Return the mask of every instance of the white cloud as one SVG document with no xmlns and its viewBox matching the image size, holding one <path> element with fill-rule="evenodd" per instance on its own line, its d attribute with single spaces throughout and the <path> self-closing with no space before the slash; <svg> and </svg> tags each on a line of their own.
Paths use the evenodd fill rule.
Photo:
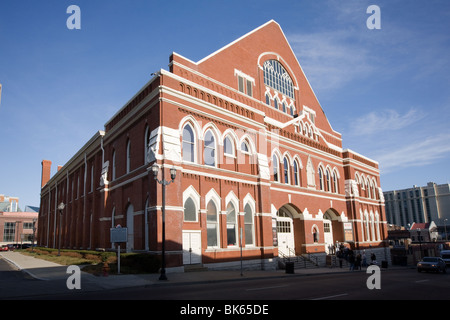
<svg viewBox="0 0 450 320">
<path fill-rule="evenodd" d="M 437 160 L 447 156 L 450 151 L 450 133 L 443 133 L 428 137 L 423 140 L 410 142 L 409 144 L 399 148 L 393 145 L 391 149 L 386 149 L 373 157 L 379 162 L 381 171 L 383 174 L 391 172 L 395 169 L 410 167 L 415 167 L 432 164 Z"/>
<path fill-rule="evenodd" d="M 352 124 L 352 130 L 355 135 L 365 135 L 378 134 L 381 132 L 398 130 L 406 127 L 424 118 L 425 114 L 419 110 L 412 108 L 405 115 L 401 115 L 395 110 L 387 110 L 380 112 L 372 112 L 357 119 Z"/>
<path fill-rule="evenodd" d="M 375 68 L 370 57 L 370 51 L 365 47 L 353 42 L 349 38 L 349 33 L 344 31 L 331 31 L 311 34 L 294 34 L 287 36 L 290 43 L 294 51 L 298 57 L 300 63 L 313 88 L 320 90 L 330 90 L 337 89 L 354 80 L 359 78 L 368 76 Z"/>
</svg>

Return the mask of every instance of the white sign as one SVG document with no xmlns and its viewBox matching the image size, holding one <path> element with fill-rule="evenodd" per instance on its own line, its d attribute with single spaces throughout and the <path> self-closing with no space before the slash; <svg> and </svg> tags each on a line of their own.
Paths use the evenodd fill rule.
<svg viewBox="0 0 450 320">
<path fill-rule="evenodd" d="M 127 241 L 127 228 L 123 228 L 120 226 L 115 227 L 117 228 L 110 228 L 110 238 L 112 243 L 128 242 Z"/>
</svg>

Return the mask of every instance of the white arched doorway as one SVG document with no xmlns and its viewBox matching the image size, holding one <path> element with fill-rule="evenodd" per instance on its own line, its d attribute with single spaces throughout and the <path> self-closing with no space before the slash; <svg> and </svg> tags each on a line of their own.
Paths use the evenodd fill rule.
<svg viewBox="0 0 450 320">
<path fill-rule="evenodd" d="M 331 254 L 333 252 L 329 249 L 334 246 L 333 233 L 333 224 L 332 222 L 334 214 L 328 210 L 324 214 L 323 218 L 324 232 L 324 236 L 325 250 L 327 254 Z"/>
<path fill-rule="evenodd" d="M 127 208 L 126 217 L 127 215 L 127 239 L 126 250 L 127 252 L 131 252 L 134 248 L 134 208 L 132 204 L 129 204 Z"/>
<path fill-rule="evenodd" d="M 279 256 L 284 257 L 295 256 L 295 248 L 294 227 L 292 215 L 287 208 L 283 206 L 277 212 L 276 225 L 278 244 Z"/>
</svg>

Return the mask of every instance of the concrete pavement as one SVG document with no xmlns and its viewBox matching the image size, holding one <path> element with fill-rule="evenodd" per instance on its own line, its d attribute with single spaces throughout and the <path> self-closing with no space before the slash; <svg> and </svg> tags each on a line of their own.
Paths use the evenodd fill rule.
<svg viewBox="0 0 450 320">
<path fill-rule="evenodd" d="M 304 276 L 331 273 L 339 273 L 352 272 L 345 268 L 334 268 L 325 267 L 321 268 L 296 269 L 294 274 L 286 274 L 284 270 L 263 271 L 261 270 L 244 270 L 242 276 L 240 270 L 226 271 L 199 271 L 176 273 L 167 273 L 168 281 L 163 281 L 159 280 L 159 274 L 120 275 L 114 274 L 110 274 L 107 276 L 96 276 L 85 272 L 81 272 L 81 281 L 83 290 L 97 290 L 114 289 L 130 287 L 156 285 L 193 284 L 198 283 L 228 281 L 233 281 L 280 277 Z M 67 271 L 68 266 L 64 266 L 51 262 L 23 254 L 19 252 L 10 251 L 8 252 L 0 252 L 0 257 L 7 261 L 17 269 L 26 273 L 35 279 L 44 281 L 59 280 L 67 280 L 73 273 Z"/>
</svg>

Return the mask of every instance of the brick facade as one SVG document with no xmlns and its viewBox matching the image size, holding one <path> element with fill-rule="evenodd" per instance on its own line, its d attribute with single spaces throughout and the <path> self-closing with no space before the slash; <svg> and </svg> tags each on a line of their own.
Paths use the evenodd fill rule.
<svg viewBox="0 0 450 320">
<path fill-rule="evenodd" d="M 176 180 L 166 188 L 166 250 L 168 267 L 179 267 L 192 263 L 201 263 L 213 266 L 239 261 L 241 253 L 245 261 L 269 263 L 281 255 L 324 254 L 333 243 L 342 242 L 356 249 L 382 247 L 387 233 L 383 199 L 377 162 L 342 147 L 342 137 L 330 125 L 280 27 L 274 20 L 265 24 L 196 63 L 176 53 L 171 54 L 169 71 L 161 70 L 105 124 L 105 130 L 97 132 L 52 178 L 43 180 L 39 221 L 39 244 L 57 247 L 60 216 L 62 221 L 62 248 L 111 249 L 109 229 L 119 224 L 129 229 L 127 250 L 161 254 L 162 187 L 155 182 L 150 168 L 156 162 L 160 167 L 160 177 L 170 181 L 169 168 L 177 168 Z M 47 162 L 43 163 L 43 178 L 50 169 Z M 61 215 L 56 207 L 62 202 L 66 205 Z"/>
</svg>

